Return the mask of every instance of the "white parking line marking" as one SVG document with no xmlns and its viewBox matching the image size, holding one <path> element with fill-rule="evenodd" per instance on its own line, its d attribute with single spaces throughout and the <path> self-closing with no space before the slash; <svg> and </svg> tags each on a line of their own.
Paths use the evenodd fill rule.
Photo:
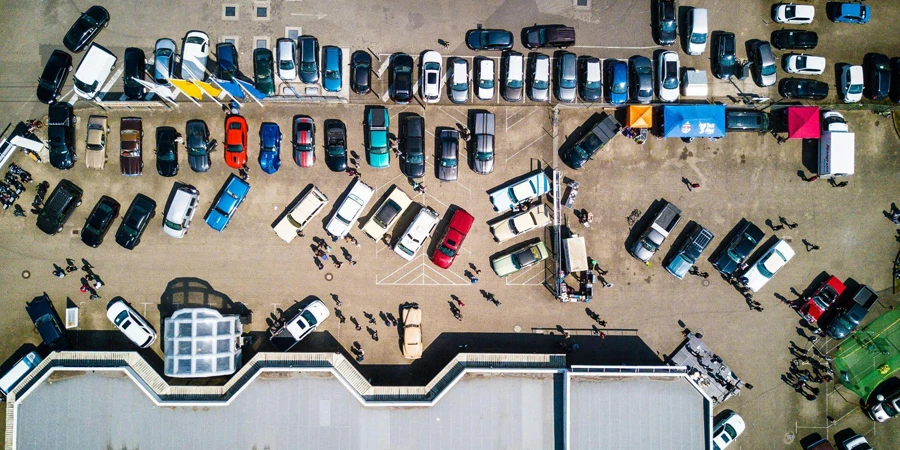
<svg viewBox="0 0 900 450">
<path fill-rule="evenodd" d="M 547 134 L 542 134 L 542 135 L 518 151 L 508 156 L 507 156 L 506 160 L 507 162 L 511 159 L 537 142 L 547 136 L 545 135 Z"/>
<path fill-rule="evenodd" d="M 523 117 L 515 122 L 511 125 L 508 124 L 508 116 L 507 119 L 507 125 L 506 129 L 507 131 L 531 115 L 537 112 L 542 108 L 529 108 L 532 110 L 528 114 Z"/>
</svg>

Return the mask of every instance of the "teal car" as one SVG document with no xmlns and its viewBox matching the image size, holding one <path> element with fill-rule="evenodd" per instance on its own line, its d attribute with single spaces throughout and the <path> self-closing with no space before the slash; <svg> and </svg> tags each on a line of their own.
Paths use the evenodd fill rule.
<svg viewBox="0 0 900 450">
<path fill-rule="evenodd" d="M 390 156 L 388 139 L 389 127 L 389 115 L 387 109 L 383 107 L 373 107 L 368 110 L 366 121 L 368 141 L 367 139 L 367 157 L 369 165 L 374 168 L 386 168 L 390 166 Z"/>
</svg>

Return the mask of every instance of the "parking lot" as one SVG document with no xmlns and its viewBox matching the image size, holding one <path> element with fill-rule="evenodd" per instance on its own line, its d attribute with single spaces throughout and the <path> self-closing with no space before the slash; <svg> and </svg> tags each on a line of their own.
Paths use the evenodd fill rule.
<svg viewBox="0 0 900 450">
<path fill-rule="evenodd" d="M 362 366 L 376 380 L 427 379 L 457 351 L 512 351 L 492 333 L 556 333 L 561 326 L 580 339 L 594 339 L 586 306 L 608 322 L 607 334 L 637 334 L 664 359 L 682 340 L 679 321 L 698 332 L 743 380 L 754 385 L 714 411 L 737 410 L 749 425 L 736 448 L 798 448 L 797 440 L 813 432 L 827 435 L 849 427 L 866 436 L 875 448 L 887 448 L 900 436 L 892 423 L 875 424 L 864 416 L 854 395 L 830 383 L 816 401 L 807 401 L 779 379 L 789 368 L 791 342 L 810 346 L 798 333 L 800 317 L 773 294 L 795 299 L 791 289 L 807 294 L 824 272 L 871 286 L 881 297 L 869 319 L 898 304 L 891 292 L 891 263 L 897 251 L 896 228 L 883 214 L 900 193 L 898 134 L 891 120 L 862 110 L 843 113 L 856 137 L 856 172 L 845 189 L 832 188 L 823 180 L 807 184 L 797 172 L 814 173 L 815 148 L 796 139 L 780 146 L 770 134 L 730 133 L 718 141 L 651 138 L 641 146 L 619 135 L 579 172 L 558 164 L 564 176 L 582 182 L 576 205 L 595 214 L 590 228 L 581 227 L 570 210 L 563 210 L 572 230 L 586 237 L 588 254 L 600 263 L 613 287 L 598 290 L 591 304 L 557 302 L 542 283 L 552 272 L 542 264 L 501 280 L 490 271 L 489 259 L 500 251 L 548 235 L 536 231 L 500 245 L 493 241 L 487 224 L 497 219 L 485 192 L 532 170 L 556 166 L 556 148 L 576 141 L 584 123 L 604 110 L 601 105 L 560 106 L 556 127 L 552 107 L 531 102 L 513 106 L 501 100 L 452 105 L 444 94 L 439 105 L 394 105 L 386 98 L 386 58 L 399 50 L 416 57 L 426 48 L 471 59 L 476 54 L 464 47 L 464 31 L 477 25 L 514 31 L 520 52 L 518 30 L 534 23 L 566 23 L 577 28 L 576 54 L 625 59 L 636 54 L 651 56 L 661 50 L 650 37 L 650 1 L 595 1 L 589 10 L 574 8 L 572 1 L 542 1 L 525 7 L 514 2 L 486 2 L 460 7 L 435 1 L 400 6 L 389 2 L 318 2 L 306 1 L 237 2 L 237 19 L 225 18 L 223 4 L 183 5 L 176 20 L 153 19 L 151 26 L 135 10 L 152 7 L 128 4 L 106 5 L 114 19 L 98 40 L 119 56 L 130 45 L 150 51 L 157 37 L 179 39 L 189 29 L 207 30 L 213 42 L 235 39 L 246 72 L 254 44 L 294 33 L 316 35 L 323 44 L 373 52 L 385 62 L 375 62 L 374 95 L 350 95 L 350 104 L 266 103 L 262 108 L 249 101 L 241 110 L 250 125 L 250 194 L 225 232 L 217 233 L 201 221 L 229 172 L 218 149 L 208 173 L 192 173 L 182 152 L 180 174 L 171 180 L 155 173 L 155 128 L 168 125 L 183 131 L 186 120 L 205 119 L 213 138 L 224 140 L 224 115 L 217 104 L 181 102 L 175 111 L 108 111 L 111 129 L 107 168 L 89 172 L 80 159 L 68 173 L 34 163 L 20 152 L 11 159 L 29 170 L 37 181 L 68 179 L 84 188 L 84 201 L 58 236 L 46 236 L 34 226 L 34 216 L 14 217 L 11 210 L 0 212 L 0 277 L 7 320 L 0 321 L 3 358 L 40 340 L 24 310 L 24 302 L 46 291 L 61 312 L 68 298 L 80 308 L 80 325 L 72 335 L 77 348 L 133 349 L 104 316 L 107 301 L 121 295 L 156 326 L 175 307 L 204 304 L 238 312 L 252 310 L 253 349 L 267 350 L 264 335 L 272 319 L 314 295 L 349 319 L 343 323 L 333 315 L 295 351 L 348 351 L 357 341 L 367 353 Z M 466 208 L 477 220 L 454 266 L 445 272 L 426 260 L 434 244 L 430 239 L 412 262 L 406 262 L 353 226 L 360 247 L 340 241 L 333 245 L 336 254 L 349 253 L 359 264 L 316 268 L 312 246 L 352 178 L 324 167 L 322 125 L 327 118 L 346 123 L 351 156 L 362 157 L 361 179 L 377 190 L 362 215 L 363 221 L 393 184 L 442 215 L 441 231 L 450 207 Z M 46 106 L 35 101 L 33 81 L 78 11 L 72 4 L 0 5 L 9 38 L 0 43 L 0 118 L 7 123 L 46 115 Z M 787 239 L 798 255 L 755 297 L 766 310 L 751 312 L 739 292 L 717 275 L 707 259 L 742 218 L 755 222 L 771 237 Z M 375 170 L 365 164 L 363 121 L 366 105 L 388 105 L 393 135 L 401 118 L 416 113 L 426 119 L 426 193 L 416 195 L 393 157 L 390 169 Z M 494 173 L 482 177 L 461 164 L 459 182 L 438 182 L 434 170 L 437 129 L 468 123 L 475 110 L 495 113 L 497 158 Z M 877 14 L 867 26 L 833 24 L 821 13 L 808 28 L 820 34 L 819 53 L 830 62 L 860 62 L 866 52 L 900 55 L 900 45 L 888 31 L 900 14 L 888 1 L 868 1 Z M 126 208 L 138 192 L 157 200 L 157 215 L 134 252 L 113 243 L 113 230 L 96 250 L 81 244 L 77 232 L 100 195 L 112 196 Z M 648 267 L 629 255 L 625 243 L 642 231 L 631 227 L 627 218 L 636 210 L 642 216 L 660 198 L 675 203 L 683 212 L 683 220 Z M 779 27 L 771 23 L 770 2 L 715 2 L 706 2 L 713 29 L 737 33 L 740 60 L 746 40 L 766 38 Z M 661 265 L 690 222 L 700 223 L 716 235 L 698 267 L 715 275 L 676 280 Z M 331 200 L 302 237 L 287 245 L 270 226 L 294 198 L 313 183 Z M 174 181 L 189 183 L 200 190 L 200 208 L 188 235 L 180 241 L 164 235 L 158 224 Z M 380 311 L 398 316 L 398 304 L 417 301 L 423 308 L 424 358 L 411 364 L 400 355 L 397 330 L 378 318 Z M 117 155 L 119 119 L 136 115 L 144 119 L 144 176 L 122 178 Z M 300 113 L 315 119 L 318 162 L 310 169 L 297 168 L 290 156 L 291 118 Z M 276 122 L 284 135 L 280 171 L 265 175 L 256 161 L 259 123 Z M 89 260 L 103 279 L 102 300 L 89 301 L 76 276 L 57 279 L 50 271 L 67 258 Z M 102 110 L 78 101 L 77 150 L 83 156 L 87 117 Z M 710 96 L 723 101 L 739 92 L 731 83 L 711 78 Z M 678 48 L 683 67 L 709 68 L 709 52 L 691 58 Z M 782 216 L 800 226 L 775 233 L 763 224 Z M 749 80 L 736 82 L 741 89 L 778 99 L 775 91 L 758 88 Z M 833 70 L 819 77 L 832 86 L 828 102 L 836 101 Z M 393 232 L 398 235 L 416 212 L 405 212 Z M 144 356 L 157 363 L 162 352 L 159 341 Z M 475 286 L 469 280 L 470 263 L 482 271 Z M 27 207 L 35 192 L 31 184 L 20 202 Z M 802 239 L 819 245 L 821 250 L 805 252 Z M 484 295 L 493 293 L 502 304 L 496 308 Z M 257 6 L 267 8 L 265 18 L 254 18 Z M 819 348 L 831 350 L 838 344 L 826 339 Z M 453 318 L 453 304 L 460 308 L 463 320 Z M 448 39 L 450 48 L 439 48 L 437 38 Z M 690 191 L 681 179 L 701 184 Z M 515 351 L 560 351 L 555 347 Z"/>
</svg>

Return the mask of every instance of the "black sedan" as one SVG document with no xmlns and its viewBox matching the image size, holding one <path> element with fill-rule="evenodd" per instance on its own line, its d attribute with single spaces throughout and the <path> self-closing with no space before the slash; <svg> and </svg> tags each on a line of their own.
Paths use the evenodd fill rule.
<svg viewBox="0 0 900 450">
<path fill-rule="evenodd" d="M 425 126 L 424 120 L 421 116 L 415 115 L 410 115 L 404 119 L 401 136 L 404 152 L 401 159 L 400 167 L 403 174 L 408 177 L 413 178 L 419 178 L 424 176 L 425 170 L 425 150 L 424 146 Z"/>
<path fill-rule="evenodd" d="M 825 99 L 828 95 L 829 91 L 829 87 L 827 83 L 809 79 L 791 78 L 787 78 L 780 81 L 779 88 L 779 93 L 786 98 L 820 100 Z"/>
<path fill-rule="evenodd" d="M 750 255 L 759 243 L 765 236 L 764 232 L 751 222 L 745 221 L 740 227 L 730 242 L 712 261 L 713 266 L 721 273 L 727 277 L 733 276 L 734 274 Z"/>
<path fill-rule="evenodd" d="M 107 196 L 102 196 L 89 215 L 80 233 L 82 242 L 91 247 L 95 248 L 102 244 L 104 238 L 114 220 L 119 215 L 120 205 L 117 201 Z"/>
<path fill-rule="evenodd" d="M 96 5 L 91 7 L 79 17 L 69 30 L 63 39 L 63 43 L 68 50 L 76 53 L 81 51 L 87 47 L 101 30 L 108 25 L 110 18 L 108 11 L 101 6 Z"/>
<path fill-rule="evenodd" d="M 152 199 L 142 194 L 137 194 L 125 214 L 116 234 L 116 242 L 123 247 L 130 250 L 134 249 L 140 242 L 140 238 L 150 221 L 155 215 L 156 202 Z"/>
<path fill-rule="evenodd" d="M 890 92 L 891 76 L 890 60 L 887 56 L 882 54 L 873 53 L 867 55 L 864 59 L 864 66 L 866 73 L 865 87 L 869 98 L 875 101 L 883 100 L 887 98 Z"/>
<path fill-rule="evenodd" d="M 177 144 L 176 139 L 178 134 L 173 127 L 163 126 L 165 127 L 158 127 L 156 131 L 156 152 L 157 156 L 156 161 L 157 170 L 160 175 L 167 177 L 175 176 L 179 170 Z"/>
<path fill-rule="evenodd" d="M 54 102 L 59 98 L 63 86 L 72 68 L 72 57 L 67 52 L 59 50 L 54 50 L 47 62 L 41 76 L 38 80 L 37 97 L 41 102 L 49 104 Z"/>
<path fill-rule="evenodd" d="M 324 121 L 325 131 L 325 162 L 328 168 L 335 172 L 344 172 L 347 168 L 347 150 L 346 146 L 347 138 L 346 127 L 340 120 L 331 119 Z"/>
<path fill-rule="evenodd" d="M 210 153 L 214 144 L 211 145 L 209 138 L 209 131 L 207 126 L 204 121 L 199 120 L 191 120 L 186 123 L 186 135 L 185 142 L 187 149 L 189 165 L 194 172 L 207 172 L 210 167 Z"/>
<path fill-rule="evenodd" d="M 132 99 L 139 99 L 144 95 L 145 91 L 144 86 L 134 80 L 137 79 L 143 81 L 145 77 L 146 67 L 146 60 L 144 52 L 138 48 L 126 48 L 124 56 L 124 92 L 126 96 Z"/>
<path fill-rule="evenodd" d="M 817 33 L 811 31 L 784 29 L 773 32 L 771 36 L 772 44 L 779 49 L 813 49 L 817 46 L 818 40 Z"/>
<path fill-rule="evenodd" d="M 473 50 L 507 50 L 512 48 L 514 44 L 514 38 L 512 33 L 508 31 L 499 29 L 475 29 L 469 30 L 466 34 L 466 45 Z"/>
<path fill-rule="evenodd" d="M 657 5 L 656 24 L 654 28 L 658 44 L 668 46 L 674 44 L 676 40 L 677 28 L 677 22 L 676 6 L 674 0 L 658 0 Z"/>
<path fill-rule="evenodd" d="M 390 78 L 389 83 L 391 86 L 391 97 L 396 103 L 405 104 L 409 103 L 413 95 L 413 71 L 414 61 L 408 54 L 400 53 L 392 57 L 390 63 Z"/>
<path fill-rule="evenodd" d="M 351 87 L 353 91 L 360 95 L 364 95 L 370 92 L 371 88 L 371 57 L 368 52 L 362 51 L 355 51 L 351 57 Z"/>
</svg>

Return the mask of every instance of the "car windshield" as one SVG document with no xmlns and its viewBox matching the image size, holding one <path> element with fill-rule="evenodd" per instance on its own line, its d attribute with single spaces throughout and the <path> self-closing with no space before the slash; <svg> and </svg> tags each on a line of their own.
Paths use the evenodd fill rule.
<svg viewBox="0 0 900 450">
<path fill-rule="evenodd" d="M 407 156 L 407 161 L 412 164 L 419 164 L 423 162 L 424 160 L 424 155 L 422 154 L 410 154 L 408 155 Z"/>
<path fill-rule="evenodd" d="M 80 90 L 88 93 L 92 92 L 97 88 L 98 82 L 96 81 L 89 85 L 81 81 L 76 78 L 74 81 L 75 86 Z"/>
<path fill-rule="evenodd" d="M 457 159 L 455 158 L 450 158 L 444 157 L 443 159 L 442 157 L 440 164 L 444 167 L 453 167 L 457 166 Z"/>
<path fill-rule="evenodd" d="M 678 87 L 677 72 L 677 64 L 674 62 L 667 62 L 665 69 L 666 75 L 663 83 L 663 87 L 667 89 L 674 89 Z"/>
<path fill-rule="evenodd" d="M 206 41 L 201 37 L 194 36 L 186 39 L 186 44 L 197 44 L 199 45 L 204 43 Z"/>
<path fill-rule="evenodd" d="M 439 252 L 449 257 L 453 257 L 457 254 L 456 253 L 455 251 L 443 245 L 441 245 L 438 249 Z"/>
<path fill-rule="evenodd" d="M 279 68 L 283 70 L 292 70 L 294 67 L 294 63 L 292 60 L 286 59 L 282 59 L 279 63 Z"/>
<path fill-rule="evenodd" d="M 699 44 L 703 44 L 706 42 L 707 38 L 707 34 L 703 33 L 694 33 L 696 34 L 692 34 L 690 39 L 691 43 Z"/>
<path fill-rule="evenodd" d="M 479 87 L 485 89 L 489 89 L 493 88 L 494 84 L 494 80 L 491 78 L 482 78 L 479 83 Z"/>
<path fill-rule="evenodd" d="M 861 84 L 851 84 L 849 87 L 848 92 L 851 94 L 858 94 L 862 93 L 863 89 L 863 85 Z"/>
<path fill-rule="evenodd" d="M 493 152 L 487 151 L 480 151 L 476 153 L 476 159 L 482 161 L 489 161 L 493 159 Z"/>
<path fill-rule="evenodd" d="M 164 222 L 167 227 L 173 230 L 178 231 L 182 230 L 183 227 L 179 224 L 172 222 L 165 218 Z"/>
<path fill-rule="evenodd" d="M 124 310 L 118 314 L 115 318 L 113 323 L 117 326 L 121 326 L 123 322 L 127 319 L 128 319 L 129 315 L 127 311 Z"/>
<path fill-rule="evenodd" d="M 338 71 L 334 70 L 327 70 L 325 73 L 325 77 L 328 79 L 340 79 L 340 76 Z"/>
<path fill-rule="evenodd" d="M 310 311 L 306 310 L 301 313 L 301 317 L 307 322 L 310 327 L 315 327 L 318 323 L 318 322 L 315 317 Z"/>
<path fill-rule="evenodd" d="M 576 81 L 574 77 L 572 78 L 561 78 L 559 84 L 561 88 L 565 88 L 570 89 L 574 88 L 575 86 Z"/>
<path fill-rule="evenodd" d="M 735 56 L 732 54 L 725 54 L 720 58 L 719 62 L 721 66 L 730 67 L 728 66 L 733 66 L 735 63 Z"/>
<path fill-rule="evenodd" d="M 523 84 L 521 80 L 512 80 L 508 81 L 508 87 L 510 88 L 517 89 L 521 88 Z"/>
<path fill-rule="evenodd" d="M 761 75 L 766 76 L 770 75 L 774 75 L 776 72 L 776 68 L 774 64 L 772 65 L 763 65 L 761 68 Z"/>
<path fill-rule="evenodd" d="M 548 81 L 544 80 L 536 80 L 533 85 L 534 89 L 539 90 L 546 90 L 549 86 Z"/>
<path fill-rule="evenodd" d="M 236 145 L 231 145 L 227 146 L 227 151 L 232 152 L 242 152 L 244 147 L 240 144 L 234 144 Z"/>
</svg>

